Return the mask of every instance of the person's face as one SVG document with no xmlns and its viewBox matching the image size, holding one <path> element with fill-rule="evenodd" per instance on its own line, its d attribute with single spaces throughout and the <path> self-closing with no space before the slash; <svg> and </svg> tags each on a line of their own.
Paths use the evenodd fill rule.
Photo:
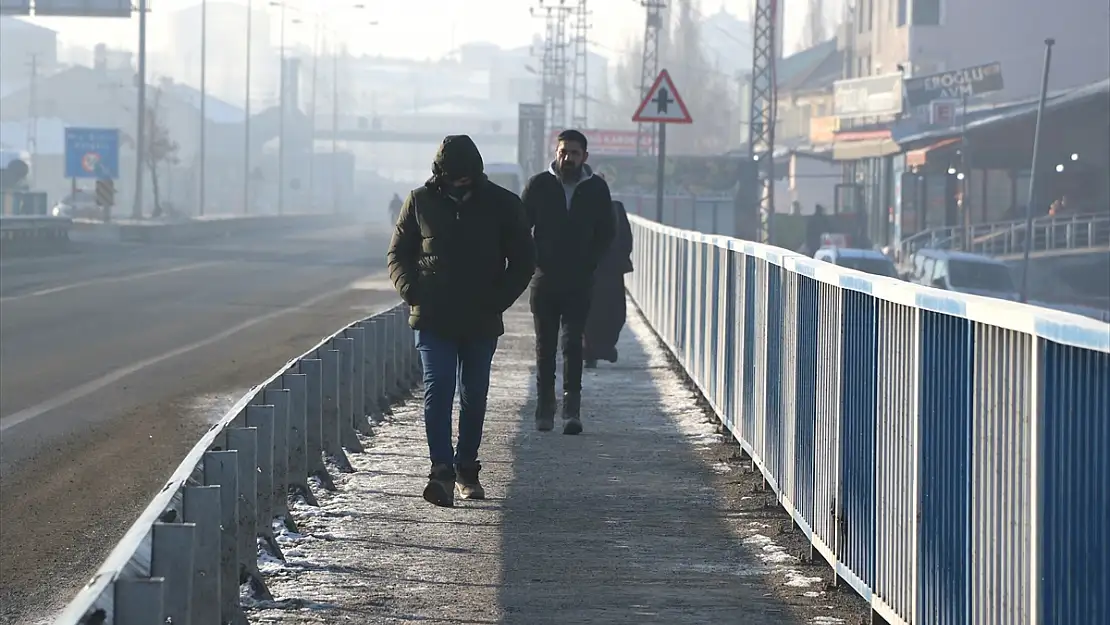
<svg viewBox="0 0 1110 625">
<path fill-rule="evenodd" d="M 560 172 L 565 175 L 577 173 L 586 162 L 588 155 L 579 143 L 572 141 L 560 141 L 557 146 L 556 157 L 556 164 Z"/>
<path fill-rule="evenodd" d="M 465 188 L 471 186 L 473 180 L 469 177 L 464 177 L 451 181 L 451 185 L 456 188 Z"/>
</svg>

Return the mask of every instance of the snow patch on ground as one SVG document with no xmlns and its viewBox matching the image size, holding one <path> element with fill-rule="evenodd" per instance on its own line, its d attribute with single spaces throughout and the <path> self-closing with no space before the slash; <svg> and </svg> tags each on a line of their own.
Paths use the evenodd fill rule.
<svg viewBox="0 0 1110 625">
<path fill-rule="evenodd" d="M 815 616 L 810 622 L 811 625 L 837 625 L 845 622 L 845 620 L 840 618 L 824 616 Z"/>
</svg>

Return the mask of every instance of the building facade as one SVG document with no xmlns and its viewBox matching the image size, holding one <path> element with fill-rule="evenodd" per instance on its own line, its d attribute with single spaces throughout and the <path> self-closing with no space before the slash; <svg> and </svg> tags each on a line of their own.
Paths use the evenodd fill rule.
<svg viewBox="0 0 1110 625">
<path fill-rule="evenodd" d="M 1105 0 L 1069 0 L 1065 2 L 1045 2 L 1041 0 L 856 0 L 847 78 L 883 75 L 903 71 L 908 76 L 920 76 L 996 62 L 1001 63 L 1005 87 L 991 97 L 1004 101 L 1032 97 L 1038 92 L 1044 56 L 1044 39 L 1056 37 L 1049 89 L 1066 89 L 1104 79 L 1110 74 L 1110 39 L 1106 36 L 1110 10 Z"/>
</svg>

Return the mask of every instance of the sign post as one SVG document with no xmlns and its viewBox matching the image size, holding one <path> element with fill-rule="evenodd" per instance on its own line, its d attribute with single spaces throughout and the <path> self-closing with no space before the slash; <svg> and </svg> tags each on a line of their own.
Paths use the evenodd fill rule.
<svg viewBox="0 0 1110 625">
<path fill-rule="evenodd" d="M 656 218 L 657 223 L 663 223 L 663 208 L 665 191 L 666 125 L 671 123 L 680 124 L 689 124 L 694 121 L 666 69 L 662 69 L 632 117 L 632 121 L 639 123 L 658 123 L 657 151 L 658 155 L 657 177 Z"/>
</svg>

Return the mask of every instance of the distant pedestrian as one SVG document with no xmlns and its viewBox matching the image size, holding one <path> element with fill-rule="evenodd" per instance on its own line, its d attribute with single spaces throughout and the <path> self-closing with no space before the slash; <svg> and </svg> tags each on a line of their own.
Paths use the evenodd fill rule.
<svg viewBox="0 0 1110 625">
<path fill-rule="evenodd" d="M 814 214 L 806 220 L 806 226 L 805 243 L 807 250 L 807 254 L 811 256 L 822 246 L 822 239 L 823 235 L 831 231 L 830 223 L 824 208 L 820 203 L 815 206 Z"/>
<path fill-rule="evenodd" d="M 615 223 L 610 192 L 605 180 L 593 174 L 587 163 L 587 138 L 577 130 L 565 130 L 558 135 L 555 159 L 548 170 L 535 175 L 525 185 L 522 198 L 534 236 L 537 252 L 537 269 L 533 278 L 529 299 L 535 327 L 538 402 L 535 417 L 537 430 L 548 431 L 554 429 L 556 360 L 561 330 L 563 363 L 563 433 L 573 435 L 582 432 L 581 407 L 583 357 L 583 336 L 589 312 L 595 272 L 615 235 Z"/>
<path fill-rule="evenodd" d="M 595 273 L 590 310 L 585 330 L 584 345 L 584 362 L 587 369 L 596 368 L 598 360 L 603 360 L 614 363 L 618 360 L 617 342 L 626 321 L 626 301 L 624 285 L 624 275 L 633 271 L 631 255 L 633 247 L 632 232 L 623 202 L 613 201 L 613 210 L 617 234 Z"/>
<path fill-rule="evenodd" d="M 395 193 L 389 204 L 388 208 L 390 217 L 390 223 L 396 224 L 402 208 L 402 201 L 398 194 Z"/>
<path fill-rule="evenodd" d="M 410 322 L 423 366 L 425 427 L 432 468 L 422 497 L 437 506 L 453 507 L 455 488 L 463 499 L 482 499 L 486 495 L 479 479 L 480 464 L 478 456 L 483 430 L 492 361 L 500 335 L 504 333 L 502 315 L 526 289 L 535 267 L 535 250 L 519 197 L 486 179 L 481 153 L 467 135 L 446 136 L 434 160 L 432 177 L 421 187 L 410 192 L 401 209 L 387 256 L 390 276 L 402 299 L 412 306 Z M 457 378 L 461 386 L 457 450 L 452 448 L 452 415 Z"/>
</svg>

